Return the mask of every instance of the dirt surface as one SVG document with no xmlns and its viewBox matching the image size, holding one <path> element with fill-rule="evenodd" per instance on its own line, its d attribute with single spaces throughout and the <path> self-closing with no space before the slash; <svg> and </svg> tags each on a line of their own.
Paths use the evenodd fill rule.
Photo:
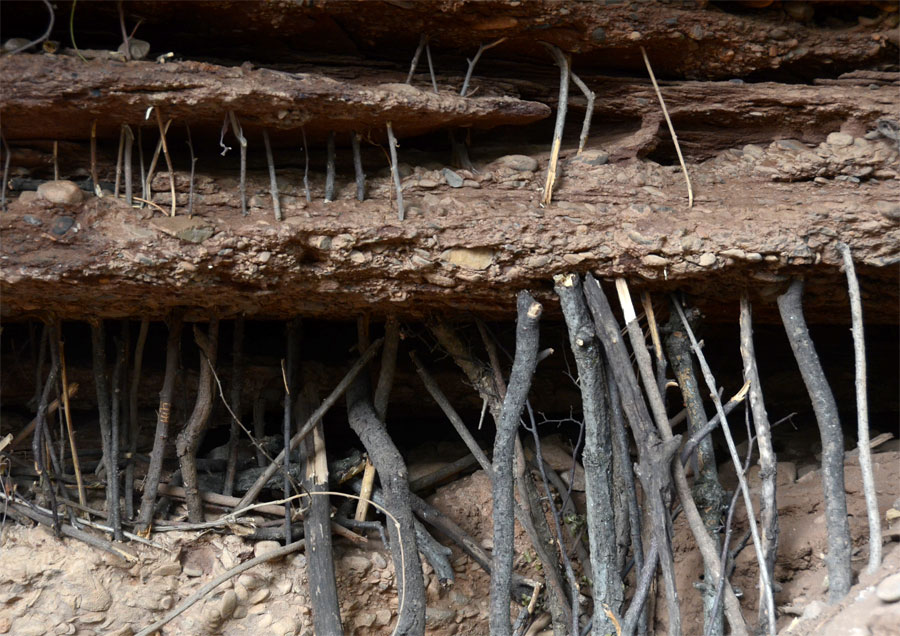
<svg viewBox="0 0 900 636">
<path fill-rule="evenodd" d="M 151 538 L 158 548 L 130 542 L 126 547 L 140 558 L 134 565 L 72 540 L 59 540 L 43 527 L 29 529 L 6 523 L 0 548 L 4 565 L 0 573 L 0 632 L 22 636 L 50 634 L 130 634 L 158 618 L 221 572 L 274 546 L 270 543 L 254 543 L 227 532 L 157 532 Z M 804 452 L 780 464 L 778 488 L 780 539 L 776 570 L 779 633 L 799 636 L 861 634 L 884 636 L 895 635 L 900 603 L 884 603 L 873 593 L 876 585 L 891 574 L 900 572 L 900 547 L 896 527 L 886 523 L 884 566 L 874 575 L 862 575 L 846 599 L 836 606 L 826 606 L 825 566 L 822 556 L 826 545 L 821 486 L 814 459 Z M 205 601 L 188 610 L 163 631 L 167 634 L 312 634 L 304 557 L 301 553 L 274 563 L 258 566 L 216 589 Z M 342 615 L 347 634 L 389 635 L 396 616 L 397 595 L 390 557 L 373 532 L 369 544 L 360 546 L 338 538 L 335 556 Z M 489 576 L 453 545 L 454 584 L 443 589 L 428 564 L 424 566 L 427 586 L 427 633 L 432 636 L 487 634 Z M 440 488 L 430 501 L 489 549 L 491 533 L 491 489 L 488 477 L 481 470 Z M 675 526 L 675 555 L 685 634 L 700 633 L 700 597 L 693 584 L 702 568 L 686 527 L 680 519 Z M 865 565 L 867 527 L 858 466 L 856 458 L 846 462 L 846 480 L 856 573 Z M 900 498 L 900 453 L 892 451 L 873 455 L 881 515 Z M 756 617 L 756 568 L 751 545 L 739 555 L 734 582 L 744 593 L 742 604 L 748 622 Z M 517 525 L 516 570 L 527 577 L 540 578 L 528 540 Z M 409 473 L 429 472 L 439 465 L 431 451 L 418 454 L 432 459 L 427 462 L 412 460 Z M 736 516 L 735 537 L 743 534 L 746 518 L 740 509 Z M 568 454 L 546 443 L 548 454 Z M 654 633 L 665 634 L 664 615 Z"/>
</svg>

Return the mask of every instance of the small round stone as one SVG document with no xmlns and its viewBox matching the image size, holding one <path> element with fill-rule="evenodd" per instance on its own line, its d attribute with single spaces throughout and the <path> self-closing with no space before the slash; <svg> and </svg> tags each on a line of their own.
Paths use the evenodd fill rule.
<svg viewBox="0 0 900 636">
<path fill-rule="evenodd" d="M 889 603 L 900 601 L 900 573 L 896 573 L 881 581 L 876 588 L 876 595 L 881 601 Z"/>
<path fill-rule="evenodd" d="M 39 186 L 37 191 L 39 197 L 56 204 L 73 205 L 81 203 L 84 199 L 84 195 L 78 185 L 71 181 L 65 180 L 59 181 L 50 181 L 43 183 Z"/>
</svg>

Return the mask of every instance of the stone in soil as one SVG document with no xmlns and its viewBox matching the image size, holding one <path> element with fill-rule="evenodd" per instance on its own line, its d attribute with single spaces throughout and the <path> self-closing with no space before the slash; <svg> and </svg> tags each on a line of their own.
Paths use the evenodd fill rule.
<svg viewBox="0 0 900 636">
<path fill-rule="evenodd" d="M 39 185 L 37 191 L 39 197 L 56 204 L 69 205 L 76 205 L 80 203 L 84 200 L 84 195 L 78 185 L 71 181 L 63 180 L 61 181 L 49 181 Z"/>
</svg>

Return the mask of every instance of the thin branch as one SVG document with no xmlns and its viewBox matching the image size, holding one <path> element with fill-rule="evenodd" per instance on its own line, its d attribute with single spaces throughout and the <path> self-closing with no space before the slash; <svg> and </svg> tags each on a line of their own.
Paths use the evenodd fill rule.
<svg viewBox="0 0 900 636">
<path fill-rule="evenodd" d="M 125 194 L 126 202 L 130 208 L 133 204 L 133 196 L 132 155 L 134 136 L 130 128 L 127 124 L 123 124 L 122 128 L 125 140 L 124 155 L 123 159 L 124 163 Z"/>
<path fill-rule="evenodd" d="M 643 46 L 640 46 L 644 61 L 661 106 L 665 118 L 674 144 L 685 179 L 688 191 L 689 201 L 689 208 L 693 208 L 693 191 L 689 175 L 685 164 L 676 133 L 650 63 L 648 56 Z"/>
<path fill-rule="evenodd" d="M 398 161 L 396 148 L 397 144 L 390 120 L 386 125 L 391 162 L 391 171 L 397 195 L 398 215 L 399 220 L 403 221 L 405 217 L 405 212 L 402 194 L 402 186 L 400 180 L 399 170 L 397 164 Z"/>
<path fill-rule="evenodd" d="M 769 628 L 771 633 L 775 634 L 775 609 L 771 583 L 765 563 L 766 563 L 758 530 L 752 500 L 746 480 L 741 467 L 741 461 L 736 449 L 721 402 L 716 391 L 716 383 L 700 347 L 687 320 L 680 303 L 676 300 L 674 305 L 692 345 L 695 354 L 697 358 L 705 381 L 710 392 L 718 414 L 722 422 L 722 428 L 732 459 L 746 508 L 750 528 L 759 565 L 761 579 L 763 587 L 761 591 L 765 596 L 769 610 Z"/>
<path fill-rule="evenodd" d="M 571 79 L 582 92 L 587 100 L 586 111 L 580 136 L 577 154 L 581 154 L 585 146 L 588 137 L 595 104 L 596 94 L 574 73 L 570 73 Z"/>
<path fill-rule="evenodd" d="M 309 151 L 305 132 L 305 128 L 301 125 L 301 131 L 303 144 L 305 164 L 304 169 L 304 175 L 303 180 L 305 196 L 307 203 L 311 202 L 311 194 L 309 184 Z"/>
<path fill-rule="evenodd" d="M 9 52 L 9 55 L 13 55 L 20 52 L 42 43 L 50 37 L 55 23 L 55 12 L 49 0 L 42 0 L 49 13 L 49 21 L 45 32 L 40 37 Z M 73 2 L 72 13 L 74 17 L 75 2 Z"/>
<path fill-rule="evenodd" d="M 172 199 L 170 216 L 174 217 L 176 213 L 176 199 L 175 176 L 173 165 L 166 141 L 166 134 L 171 121 L 171 118 L 164 128 L 160 108 L 156 107 L 156 118 L 161 137 L 161 142 L 169 173 L 170 186 Z"/>
<path fill-rule="evenodd" d="M 189 149 L 191 163 L 189 187 L 189 193 L 188 216 L 192 217 L 193 212 L 194 192 L 195 169 L 197 158 L 195 157 L 190 128 L 189 123 L 185 122 L 187 137 L 186 143 Z"/>
<path fill-rule="evenodd" d="M 325 193 L 325 203 L 334 201 L 335 197 L 335 135 L 334 131 L 330 131 L 328 135 L 326 146 L 326 170 Z"/>
<path fill-rule="evenodd" d="M 97 168 L 97 136 L 96 132 L 97 124 L 97 120 L 94 119 L 91 126 L 90 143 L 90 169 L 92 185 L 92 191 L 95 196 L 102 197 L 102 193 L 99 184 Z"/>
<path fill-rule="evenodd" d="M 125 20 L 123 4 L 122 0 L 117 0 L 117 4 L 120 28 L 122 34 L 126 61 L 132 61 L 132 56 L 131 52 L 130 39 L 125 24 Z"/>
<path fill-rule="evenodd" d="M 270 186 L 275 218 L 277 222 L 282 220 L 282 214 L 277 181 L 272 151 L 268 131 L 264 128 L 262 132 L 270 179 Z"/>
<path fill-rule="evenodd" d="M 363 170 L 360 147 L 360 135 L 355 132 L 351 132 L 351 143 L 356 185 L 356 194 L 358 202 L 365 200 L 365 184 L 366 176 Z"/>
<path fill-rule="evenodd" d="M 247 141 L 243 134 L 242 128 L 237 117 L 233 111 L 229 111 L 228 113 L 233 133 L 239 142 L 240 148 L 240 178 L 239 187 L 241 199 L 241 208 L 243 216 L 247 216 L 246 175 Z"/>
<path fill-rule="evenodd" d="M 439 91 L 433 66 L 431 52 L 429 43 L 426 41 L 425 47 L 426 57 L 428 65 L 430 77 L 434 93 L 438 95 Z"/>
<path fill-rule="evenodd" d="M 468 89 L 474 69 L 483 52 L 500 44 L 508 38 L 503 37 L 487 45 L 481 44 L 474 58 L 468 61 L 468 67 L 460 93 L 460 97 L 466 97 L 468 93 Z"/>
<path fill-rule="evenodd" d="M 850 248 L 844 242 L 837 242 L 837 249 L 842 256 L 847 279 L 850 304 L 856 375 L 855 386 L 857 411 L 859 462 L 862 475 L 869 527 L 869 556 L 866 572 L 872 574 L 880 567 L 882 556 L 881 524 L 873 474 L 870 444 L 864 330 L 862 308 L 859 285 Z"/>
<path fill-rule="evenodd" d="M 543 207 L 551 203 L 553 191 L 557 176 L 557 169 L 562 137 L 564 129 L 568 98 L 568 91 L 570 78 L 569 61 L 565 55 L 556 47 L 547 43 L 543 43 L 553 57 L 560 69 L 560 84 L 556 120 L 547 175 L 541 203 Z"/>
<path fill-rule="evenodd" d="M 424 34 L 422 34 L 411 62 L 410 69 L 405 83 L 410 84 L 422 52 L 428 41 L 428 37 Z"/>
</svg>

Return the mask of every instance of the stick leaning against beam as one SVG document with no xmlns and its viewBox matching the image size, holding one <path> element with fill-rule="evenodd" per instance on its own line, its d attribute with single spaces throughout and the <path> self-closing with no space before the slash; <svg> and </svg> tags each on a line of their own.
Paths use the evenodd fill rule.
<svg viewBox="0 0 900 636">
<path fill-rule="evenodd" d="M 358 375 L 375 355 L 383 343 L 383 339 L 377 339 L 354 364 L 337 386 L 307 420 L 297 433 L 290 440 L 290 451 L 296 450 L 300 443 L 314 428 L 318 422 L 340 398 Z M 270 479 L 277 471 L 283 462 L 284 449 L 283 449 L 271 464 L 267 467 L 235 507 L 240 508 L 245 507 L 254 501 Z"/>
</svg>

